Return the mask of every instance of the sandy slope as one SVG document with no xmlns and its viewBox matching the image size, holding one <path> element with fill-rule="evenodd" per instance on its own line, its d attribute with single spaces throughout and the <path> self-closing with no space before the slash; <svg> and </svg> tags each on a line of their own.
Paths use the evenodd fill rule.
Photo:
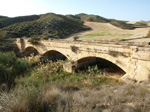
<svg viewBox="0 0 150 112">
<path fill-rule="evenodd" d="M 92 29 L 92 30 L 79 33 L 73 35 L 66 39 L 73 39 L 73 38 L 75 35 L 80 36 L 79 40 L 116 40 L 129 39 L 133 40 L 131 39 L 141 38 L 146 36 L 150 28 L 137 28 L 133 30 L 125 30 L 114 26 L 108 23 L 104 23 L 92 22 L 85 22 L 85 25 L 91 27 Z M 92 37 L 91 35 L 92 33 Z"/>
</svg>

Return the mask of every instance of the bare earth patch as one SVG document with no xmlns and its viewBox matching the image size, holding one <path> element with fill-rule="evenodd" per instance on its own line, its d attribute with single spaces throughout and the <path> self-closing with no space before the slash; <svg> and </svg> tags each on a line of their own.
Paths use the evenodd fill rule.
<svg viewBox="0 0 150 112">
<path fill-rule="evenodd" d="M 134 41 L 138 41 L 139 38 L 141 42 L 143 40 L 140 38 L 144 38 L 143 42 L 144 40 L 145 42 L 145 37 L 147 34 L 150 28 L 137 28 L 133 30 L 127 30 L 116 27 L 108 23 L 104 23 L 92 22 L 87 22 L 89 21 L 85 22 L 85 25 L 90 27 L 92 30 L 87 31 L 74 34 L 67 38 L 67 39 L 72 40 L 75 35 L 78 36 L 79 36 L 79 40 L 123 40 Z M 148 40 L 150 40 L 149 38 Z M 146 40 L 147 42 L 147 39 Z"/>
</svg>

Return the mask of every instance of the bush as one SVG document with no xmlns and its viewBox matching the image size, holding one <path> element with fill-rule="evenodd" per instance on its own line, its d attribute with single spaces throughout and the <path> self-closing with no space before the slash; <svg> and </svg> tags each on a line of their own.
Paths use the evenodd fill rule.
<svg viewBox="0 0 150 112">
<path fill-rule="evenodd" d="M 80 38 L 78 37 L 80 36 L 75 36 L 73 37 L 74 41 L 75 41 Z"/>
<path fill-rule="evenodd" d="M 42 39 L 44 40 L 48 40 L 50 38 L 46 36 L 43 36 Z"/>
<path fill-rule="evenodd" d="M 32 37 L 32 38 L 28 40 L 31 44 L 35 44 L 33 45 L 39 44 L 40 38 L 38 37 Z"/>
<path fill-rule="evenodd" d="M 8 31 L 4 31 L 2 32 L 1 30 L 0 35 L 0 39 L 2 39 L 10 37 L 9 32 Z"/>
<path fill-rule="evenodd" d="M 130 29 L 128 30 L 134 29 L 134 26 L 130 24 L 125 23 L 127 22 L 119 21 L 113 21 L 109 23 L 117 27 L 124 29 Z"/>
<path fill-rule="evenodd" d="M 134 26 L 138 28 L 143 28 L 148 27 L 148 23 L 144 21 L 138 21 L 140 22 L 136 22 Z"/>
<path fill-rule="evenodd" d="M 5 39 L 7 37 L 12 37 L 14 38 L 26 36 L 29 37 L 38 36 L 42 36 L 46 34 L 46 36 L 53 38 L 64 38 L 74 33 L 87 30 L 87 28 L 85 28 L 82 21 L 78 19 L 69 17 L 66 16 L 49 13 L 50 14 L 44 14 L 35 16 L 19 17 L 12 18 L 6 19 L 3 21 L 0 20 L 0 29 L 1 27 L 0 31 L 3 34 L 0 33 L 1 36 L 2 34 Z"/>
<path fill-rule="evenodd" d="M 24 60 L 17 58 L 14 52 L 10 52 L 4 53 L 0 52 L 0 83 L 6 83 L 10 89 L 12 83 L 14 83 L 14 79 L 21 74 L 22 74 L 27 70 L 28 66 L 28 64 L 26 60 Z"/>
</svg>

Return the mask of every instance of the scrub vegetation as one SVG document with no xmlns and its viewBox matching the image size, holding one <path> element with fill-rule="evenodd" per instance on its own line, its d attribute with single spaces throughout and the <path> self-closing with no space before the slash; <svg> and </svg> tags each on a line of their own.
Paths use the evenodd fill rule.
<svg viewBox="0 0 150 112">
<path fill-rule="evenodd" d="M 0 19 L 0 38 L 6 38 L 10 37 L 14 38 L 29 37 L 33 37 L 37 36 L 41 38 L 43 38 L 46 36 L 50 38 L 63 38 L 74 33 L 90 29 L 82 24 L 84 23 L 81 20 L 74 18 L 61 15 L 58 15 L 53 13 L 49 13 L 47 14 L 39 15 L 27 16 L 11 18 L 4 18 Z"/>
<path fill-rule="evenodd" d="M 70 35 L 77 32 L 89 30 L 90 28 L 82 24 L 86 21 L 98 22 L 103 23 L 109 23 L 123 29 L 134 29 L 134 26 L 123 21 L 108 19 L 99 16 L 93 15 L 82 14 L 72 15 L 64 15 L 66 16 L 50 13 L 47 14 L 26 16 L 11 18 L 3 16 L 0 16 L 0 112 L 148 112 L 150 109 L 150 87 L 148 82 L 140 83 L 129 84 L 125 84 L 118 79 L 126 73 L 120 72 L 118 67 L 117 69 L 115 65 L 112 66 L 110 62 L 102 62 L 102 64 L 99 63 L 92 66 L 88 66 L 74 73 L 68 73 L 63 70 L 63 64 L 68 62 L 68 60 L 53 60 L 55 61 L 46 60 L 42 61 L 41 56 L 37 55 L 31 55 L 27 57 L 23 57 L 17 52 L 18 50 L 14 44 L 15 38 L 27 37 L 31 43 L 37 45 L 40 39 L 46 40 L 50 38 L 60 39 L 65 38 Z M 109 36 L 114 34 L 102 32 L 101 33 L 89 34 L 85 35 L 86 37 L 105 36 Z M 125 37 L 130 36 L 133 34 L 126 34 L 122 33 L 121 35 Z M 79 36 L 74 36 L 74 40 L 78 40 Z M 147 36 L 150 37 L 150 31 Z M 98 67 L 103 64 L 102 68 Z M 106 61 L 100 59 L 98 61 Z"/>
<path fill-rule="evenodd" d="M 35 37 L 35 36 L 39 37 L 43 39 L 51 38 L 55 38 L 59 39 L 64 38 L 74 33 L 89 30 L 90 28 L 82 24 L 86 21 L 98 22 L 103 23 L 109 23 L 115 26 L 119 27 L 123 29 L 134 29 L 134 26 L 130 24 L 127 24 L 126 21 L 122 21 L 111 19 L 109 19 L 95 15 L 81 14 L 73 15 L 69 15 L 63 16 L 65 15 L 60 15 L 52 13 L 48 13 L 46 14 L 38 15 L 24 16 L 11 18 L 7 17 L 0 16 L 0 39 L 11 38 L 31 37 Z"/>
<path fill-rule="evenodd" d="M 105 111 L 122 112 L 130 111 L 137 112 L 148 112 L 150 105 L 150 92 L 145 85 L 139 84 L 124 84 L 119 81 L 119 77 L 123 75 L 117 73 L 113 74 L 109 74 L 108 70 L 101 70 L 96 66 L 88 67 L 86 71 L 80 71 L 77 73 L 71 74 L 73 73 L 67 73 L 63 71 L 63 64 L 68 61 L 63 61 L 59 60 L 54 62 L 50 61 L 46 63 L 40 63 L 40 57 L 31 55 L 30 57 L 26 57 L 21 59 L 15 57 L 14 53 L 10 52 L 8 53 L 1 53 L 0 56 L 6 58 L 0 61 L 0 63 L 6 64 L 6 71 L 0 72 L 2 76 L 1 77 L 10 72 L 6 72 L 12 68 L 14 72 L 10 75 L 14 77 L 12 85 L 11 88 L 8 88 L 8 85 L 3 85 L 5 84 L 1 79 L 0 107 L 0 111 L 5 112 L 73 112 L 101 112 Z M 15 58 L 16 61 L 12 61 L 10 60 Z M 15 73 L 16 75 L 12 74 Z"/>
<path fill-rule="evenodd" d="M 130 24 L 127 24 L 126 21 L 122 21 L 113 19 L 109 19 L 96 15 L 90 15 L 82 13 L 80 14 L 75 15 L 79 17 L 80 17 L 81 20 L 84 21 L 98 22 L 103 23 L 109 23 L 120 28 L 125 29 L 134 29 L 134 25 Z"/>
</svg>

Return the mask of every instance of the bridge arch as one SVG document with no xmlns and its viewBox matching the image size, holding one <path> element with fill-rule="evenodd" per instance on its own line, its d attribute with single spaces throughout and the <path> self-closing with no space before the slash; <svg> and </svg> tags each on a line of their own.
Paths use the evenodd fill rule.
<svg viewBox="0 0 150 112">
<path fill-rule="evenodd" d="M 29 47 L 26 47 L 23 53 L 24 56 L 30 56 L 31 54 L 36 55 L 41 53 L 37 50 L 39 49 L 36 49 L 36 48 L 32 46 L 27 46 Z"/>
<path fill-rule="evenodd" d="M 50 50 L 48 51 L 47 51 L 42 55 L 42 59 L 43 61 L 50 60 L 54 61 L 59 60 L 64 60 L 68 59 L 68 56 L 67 56 L 63 53 L 57 50 Z"/>
<path fill-rule="evenodd" d="M 75 69 L 80 70 L 84 69 L 82 70 L 84 70 L 88 68 L 90 66 L 97 65 L 98 69 L 105 70 L 108 72 L 113 73 L 125 74 L 126 72 L 121 68 L 117 65 L 105 59 L 100 58 L 96 57 L 86 57 L 82 58 L 78 60 L 77 61 L 77 68 Z"/>
<path fill-rule="evenodd" d="M 107 54 L 101 54 L 97 55 L 93 54 L 95 55 L 84 55 L 78 56 L 78 58 L 74 61 L 77 62 L 77 66 L 79 66 L 79 67 L 83 65 L 84 65 L 84 63 L 90 64 L 91 63 L 97 60 L 94 59 L 99 58 L 103 60 L 107 61 L 117 66 L 125 72 L 127 73 L 128 71 L 128 65 L 127 60 L 125 60 L 121 58 L 121 61 L 118 57 L 114 57 Z"/>
</svg>

